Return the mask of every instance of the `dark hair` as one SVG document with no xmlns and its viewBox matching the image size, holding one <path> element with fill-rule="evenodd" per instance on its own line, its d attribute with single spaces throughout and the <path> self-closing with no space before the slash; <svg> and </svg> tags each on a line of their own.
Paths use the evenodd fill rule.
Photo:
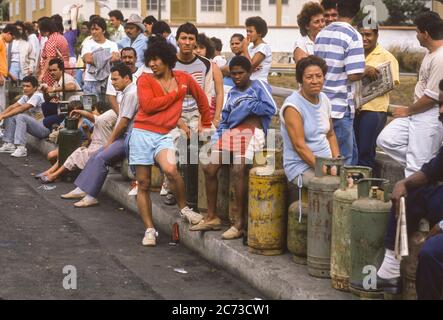
<svg viewBox="0 0 443 320">
<path fill-rule="evenodd" d="M 13 24 L 7 24 L 3 30 L 2 29 L 2 33 L 9 33 L 14 37 L 18 37 L 19 33 L 16 26 Z"/>
<path fill-rule="evenodd" d="M 362 29 L 368 29 L 372 30 L 377 36 L 379 33 L 379 27 L 377 23 L 375 26 L 375 28 L 368 28 L 363 25 L 363 21 L 360 21 L 357 26 L 359 30 Z"/>
<path fill-rule="evenodd" d="M 296 78 L 297 82 L 301 84 L 303 81 L 303 76 L 306 69 L 311 66 L 319 66 L 322 71 L 324 76 L 326 75 L 328 68 L 326 61 L 319 57 L 312 55 L 309 56 L 304 58 L 299 61 L 298 62 L 296 66 Z"/>
<path fill-rule="evenodd" d="M 58 14 L 56 14 L 50 17 L 51 21 L 54 23 L 55 27 L 57 33 L 58 31 L 61 35 L 62 34 L 64 33 L 63 18 Z"/>
<path fill-rule="evenodd" d="M 19 36 L 16 38 L 21 38 L 23 40 L 27 41 L 28 39 L 28 37 L 25 31 L 26 28 L 23 22 L 21 21 L 16 21 L 14 25 L 17 27 L 21 27 L 22 31 L 21 33 L 20 33 L 17 28 L 17 32 Z"/>
<path fill-rule="evenodd" d="M 64 62 L 60 59 L 58 58 L 54 58 L 50 60 L 48 66 L 50 66 L 54 64 L 57 64 L 59 69 L 62 70 L 64 69 Z"/>
<path fill-rule="evenodd" d="M 68 114 L 69 114 L 74 110 L 83 110 L 84 108 L 83 104 L 81 100 L 73 100 L 69 102 L 67 107 L 68 109 Z"/>
<path fill-rule="evenodd" d="M 361 2 L 361 0 L 347 0 L 345 1 L 338 1 L 337 6 L 338 15 L 341 17 L 352 18 L 353 18 L 357 15 L 360 10 Z"/>
<path fill-rule="evenodd" d="M 92 14 L 91 16 L 90 14 L 89 21 L 89 22 L 95 18 L 101 17 L 99 16 L 101 15 Z"/>
<path fill-rule="evenodd" d="M 107 25 L 105 19 L 104 19 L 101 17 L 95 17 L 90 21 L 88 26 L 90 30 L 94 25 L 95 25 L 102 29 L 102 30 L 106 32 L 104 34 L 106 38 L 109 38 L 109 35 L 107 31 Z"/>
<path fill-rule="evenodd" d="M 38 28 L 40 29 L 40 33 L 49 32 L 49 34 L 54 34 L 52 33 L 57 32 L 57 28 L 51 18 L 45 17 L 38 19 Z"/>
<path fill-rule="evenodd" d="M 325 9 L 323 10 L 337 9 L 337 1 L 335 0 L 324 0 L 321 2 L 321 6 Z"/>
<path fill-rule="evenodd" d="M 417 16 L 414 22 L 420 32 L 427 32 L 433 40 L 443 40 L 443 23 L 440 17 L 437 13 L 431 11 L 427 11 Z"/>
<path fill-rule="evenodd" d="M 114 72 L 118 72 L 121 77 L 123 78 L 127 76 L 129 77 L 132 82 L 132 73 L 129 67 L 126 65 L 120 62 L 117 63 L 115 63 L 113 67 L 110 69 L 111 73 Z"/>
<path fill-rule="evenodd" d="M 315 2 L 307 2 L 303 7 L 300 13 L 297 17 L 297 22 L 300 29 L 300 32 L 302 36 L 307 36 L 308 32 L 307 28 L 312 18 L 313 17 L 317 15 L 323 15 L 324 11 L 323 7 L 319 4 Z"/>
<path fill-rule="evenodd" d="M 246 38 L 241 34 L 239 33 L 236 33 L 232 35 L 230 39 L 232 40 L 232 38 L 237 38 L 241 41 L 242 41 Z"/>
<path fill-rule="evenodd" d="M 443 79 L 442 79 L 439 84 L 439 87 L 440 91 L 443 91 Z"/>
<path fill-rule="evenodd" d="M 175 67 L 177 59 L 176 52 L 177 54 L 176 48 L 171 44 L 166 41 L 163 37 L 155 36 L 150 36 L 149 39 L 149 45 L 147 49 L 144 54 L 145 65 L 148 67 L 149 61 L 157 58 L 161 59 L 163 63 L 167 65 L 171 70 Z"/>
<path fill-rule="evenodd" d="M 37 88 L 39 84 L 37 78 L 33 76 L 25 76 L 22 81 L 24 84 L 24 82 L 31 83 L 32 87 Z"/>
<path fill-rule="evenodd" d="M 184 24 L 180 25 L 177 31 L 176 36 L 176 40 L 178 40 L 181 33 L 183 33 L 195 35 L 196 39 L 198 36 L 198 30 L 194 24 L 187 22 Z"/>
<path fill-rule="evenodd" d="M 100 114 L 102 114 L 109 110 L 110 110 L 110 104 L 105 101 L 97 101 L 92 107 L 92 109 L 96 109 Z"/>
<path fill-rule="evenodd" d="M 81 26 L 86 26 L 89 30 L 89 22 L 87 21 L 83 21 L 81 24 Z"/>
<path fill-rule="evenodd" d="M 135 57 L 136 58 L 137 58 L 137 54 L 136 50 L 132 47 L 126 47 L 122 49 L 121 48 L 120 52 L 127 51 L 132 51 L 134 53 Z"/>
<path fill-rule="evenodd" d="M 213 37 L 209 39 L 212 41 L 212 42 L 214 46 L 216 51 L 222 51 L 223 47 L 223 43 L 222 42 L 219 38 Z"/>
<path fill-rule="evenodd" d="M 170 26 L 164 21 L 163 22 L 162 20 L 155 23 L 154 24 L 152 28 L 152 34 L 158 35 L 162 35 L 165 32 L 169 34 L 172 33 Z"/>
<path fill-rule="evenodd" d="M 27 36 L 31 35 L 32 34 L 36 34 L 36 32 L 34 28 L 33 23 L 29 22 L 25 22 L 24 25 L 24 30 Z"/>
<path fill-rule="evenodd" d="M 149 24 L 149 25 L 157 23 L 157 19 L 154 16 L 150 15 L 148 16 L 143 20 L 143 24 Z"/>
<path fill-rule="evenodd" d="M 114 17 L 119 20 L 123 22 L 124 21 L 124 17 L 121 11 L 119 10 L 113 10 L 108 13 L 109 18 L 110 17 Z"/>
<path fill-rule="evenodd" d="M 253 26 L 258 34 L 260 34 L 263 39 L 267 34 L 268 33 L 268 29 L 267 24 L 265 20 L 258 16 L 255 17 L 250 17 L 246 19 L 245 24 L 248 28 L 249 27 Z"/>
<path fill-rule="evenodd" d="M 201 46 L 206 48 L 206 58 L 211 59 L 213 58 L 215 53 L 215 49 L 213 44 L 209 38 L 203 33 L 199 33 L 197 37 L 197 46 Z"/>
<path fill-rule="evenodd" d="M 249 73 L 252 71 L 252 65 L 249 59 L 243 56 L 236 56 L 234 57 L 233 57 L 229 64 L 229 68 L 231 69 L 235 66 L 239 66 L 241 67 Z"/>
</svg>

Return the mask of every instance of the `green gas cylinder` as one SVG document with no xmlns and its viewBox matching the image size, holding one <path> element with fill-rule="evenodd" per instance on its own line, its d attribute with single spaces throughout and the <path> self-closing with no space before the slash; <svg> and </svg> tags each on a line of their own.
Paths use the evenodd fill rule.
<svg viewBox="0 0 443 320">
<path fill-rule="evenodd" d="M 384 255 L 384 240 L 391 208 L 391 201 L 389 200 L 388 189 L 389 181 L 384 179 L 361 179 L 358 183 L 358 199 L 351 205 L 351 235 L 350 256 L 351 260 L 350 277 L 350 292 L 362 299 L 381 299 L 383 295 L 372 282 L 371 274 L 378 270 L 382 262 Z"/>
<path fill-rule="evenodd" d="M 339 290 L 348 291 L 349 287 L 350 257 L 349 249 L 350 245 L 350 232 L 351 206 L 354 201 L 358 199 L 357 181 L 363 178 L 371 178 L 372 174 L 372 169 L 368 167 L 352 166 L 344 166 L 341 172 L 340 178 L 341 180 L 339 189 L 334 192 L 333 208 L 331 244 L 331 271 L 332 287 Z"/>
<path fill-rule="evenodd" d="M 58 158 L 59 164 L 63 164 L 67 159 L 81 144 L 81 134 L 78 128 L 78 119 L 74 118 L 66 118 L 65 121 L 65 127 L 60 130 L 58 138 L 59 153 Z M 68 173 L 63 176 L 63 179 L 70 181 L 73 177 Z"/>
<path fill-rule="evenodd" d="M 307 260 L 308 272 L 311 276 L 323 278 L 330 278 L 330 260 L 332 215 L 333 201 L 333 195 L 340 185 L 340 177 L 333 174 L 334 168 L 339 173 L 344 163 L 342 158 L 336 159 L 316 158 L 315 176 L 310 182 L 308 188 L 308 194 L 309 208 L 307 234 L 308 241 L 307 246 Z M 326 174 L 323 168 L 327 169 Z"/>
</svg>

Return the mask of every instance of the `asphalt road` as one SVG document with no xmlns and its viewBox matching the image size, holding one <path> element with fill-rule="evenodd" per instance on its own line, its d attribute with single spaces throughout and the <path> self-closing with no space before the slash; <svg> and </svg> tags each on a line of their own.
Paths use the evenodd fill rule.
<svg viewBox="0 0 443 320">
<path fill-rule="evenodd" d="M 61 199 L 60 195 L 71 190 L 74 186 L 70 183 L 58 182 L 55 190 L 47 191 L 38 188 L 41 184 L 31 176 L 46 169 L 48 164 L 41 155 L 29 151 L 28 158 L 15 159 L 6 154 L 0 154 L 0 299 L 129 299 L 156 300 L 171 299 L 200 300 L 204 299 L 227 300 L 266 298 L 250 286 L 234 276 L 212 265 L 183 246 L 169 246 L 170 234 L 160 234 L 156 248 L 146 248 L 140 244 L 145 229 L 138 215 L 123 208 L 119 204 L 103 195 L 99 197 L 100 206 L 84 209 L 75 209 L 70 201 Z M 73 269 L 63 270 L 68 266 L 76 267 L 76 289 L 65 289 L 63 284 L 75 285 Z M 187 273 L 176 273 L 175 268 L 184 269 Z"/>
</svg>

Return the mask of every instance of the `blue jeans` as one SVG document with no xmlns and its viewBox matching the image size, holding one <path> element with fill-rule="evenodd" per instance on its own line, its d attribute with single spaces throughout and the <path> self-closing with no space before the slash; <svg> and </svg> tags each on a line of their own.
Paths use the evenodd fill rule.
<svg viewBox="0 0 443 320">
<path fill-rule="evenodd" d="M 386 112 L 362 111 L 355 115 L 354 126 L 356 141 L 358 149 L 358 165 L 370 167 L 375 170 L 376 142 L 378 136 L 386 124 L 387 116 Z"/>
<path fill-rule="evenodd" d="M 417 298 L 420 300 L 439 300 L 443 299 L 443 234 L 439 234 L 426 241 L 419 253 L 418 268 L 417 266 L 416 280 Z"/>
<path fill-rule="evenodd" d="M 48 137 L 51 131 L 43 125 L 42 121 L 39 121 L 28 115 L 22 113 L 9 118 L 5 119 L 5 130 L 3 138 L 3 141 L 7 143 L 12 143 L 17 145 L 21 145 L 25 146 L 27 139 L 27 133 L 39 139 L 43 139 Z"/>
<path fill-rule="evenodd" d="M 337 138 L 341 156 L 344 157 L 346 165 L 357 165 L 358 161 L 358 150 L 355 137 L 353 125 L 354 120 L 351 116 L 349 107 L 347 111 L 342 119 L 333 119 L 334 130 Z"/>
</svg>

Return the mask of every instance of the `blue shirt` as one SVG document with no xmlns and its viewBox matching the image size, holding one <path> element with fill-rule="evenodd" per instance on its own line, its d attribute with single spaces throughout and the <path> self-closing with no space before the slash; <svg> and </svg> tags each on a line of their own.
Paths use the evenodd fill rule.
<svg viewBox="0 0 443 320">
<path fill-rule="evenodd" d="M 427 163 L 423 165 L 421 171 L 425 174 L 428 179 L 430 184 L 434 184 L 439 182 L 443 182 L 443 147 L 441 147 L 436 157 L 431 160 Z"/>
<path fill-rule="evenodd" d="M 316 157 L 332 158 L 332 154 L 329 143 L 327 139 L 327 135 L 330 130 L 331 106 L 329 99 L 324 93 L 320 93 L 319 103 L 315 105 L 308 101 L 299 92 L 295 92 L 286 99 L 280 111 L 281 133 L 283 141 L 283 160 L 285 173 L 289 181 L 293 181 L 297 177 L 307 171 L 310 167 L 299 155 L 294 148 L 286 127 L 284 116 L 284 112 L 286 108 L 291 107 L 298 111 L 301 117 L 303 125 L 305 140 L 306 144 Z"/>
<path fill-rule="evenodd" d="M 140 33 L 138 37 L 131 43 L 131 39 L 127 36 L 121 40 L 117 43 L 118 47 L 120 50 L 126 47 L 131 47 L 135 49 L 137 53 L 137 59 L 136 66 L 137 68 L 141 67 L 144 63 L 144 53 L 147 48 L 147 37 L 142 33 Z"/>
<path fill-rule="evenodd" d="M 348 80 L 348 75 L 363 73 L 365 69 L 365 58 L 362 37 L 350 24 L 343 22 L 334 22 L 325 28 L 317 35 L 314 50 L 315 55 L 324 59 L 328 66 L 328 71 L 326 75 L 323 92 L 327 95 L 332 104 L 332 118 L 338 119 L 342 119 L 349 105 L 350 108 L 352 118 L 355 111 L 354 97 L 351 85 Z"/>
</svg>

